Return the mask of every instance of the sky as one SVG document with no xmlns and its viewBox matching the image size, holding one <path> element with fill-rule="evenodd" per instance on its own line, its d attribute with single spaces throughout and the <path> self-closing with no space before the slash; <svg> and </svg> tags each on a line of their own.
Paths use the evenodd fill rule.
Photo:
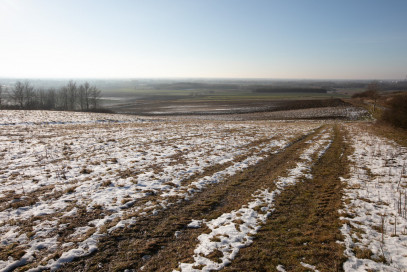
<svg viewBox="0 0 407 272">
<path fill-rule="evenodd" d="M 0 0 L 0 77 L 27 78 L 227 78 L 308 79 L 404 79 L 407 74 L 407 0 L 199 0 Z"/>
</svg>

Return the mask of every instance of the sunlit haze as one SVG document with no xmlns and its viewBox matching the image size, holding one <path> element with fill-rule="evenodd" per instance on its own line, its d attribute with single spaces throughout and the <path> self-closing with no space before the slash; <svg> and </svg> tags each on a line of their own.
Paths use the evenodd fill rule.
<svg viewBox="0 0 407 272">
<path fill-rule="evenodd" d="M 340 1 L 312 0 L 308 1 L 238 0 L 152 0 L 146 1 L 70 0 L 0 0 L 0 77 L 39 78 L 167 78 L 171 77 L 206 78 L 263 78 L 332 79 L 404 79 L 407 73 L 407 1 L 352 0 Z"/>
</svg>

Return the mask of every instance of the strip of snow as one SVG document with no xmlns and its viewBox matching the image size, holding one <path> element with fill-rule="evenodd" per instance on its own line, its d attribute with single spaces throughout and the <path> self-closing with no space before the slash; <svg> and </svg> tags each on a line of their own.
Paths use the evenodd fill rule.
<svg viewBox="0 0 407 272">
<path fill-rule="evenodd" d="M 303 263 L 305 262 L 300 262 L 301 265 L 306 268 L 310 269 L 315 272 L 319 272 L 319 270 L 317 270 L 315 266 L 309 264 Z"/>
<path fill-rule="evenodd" d="M 203 222 L 202 220 L 191 220 L 193 221 L 186 226 L 189 228 L 200 228 Z"/>
<path fill-rule="evenodd" d="M 241 248 L 246 246 L 253 242 L 250 235 L 256 234 L 260 224 L 264 223 L 269 213 L 274 199 L 277 193 L 266 190 L 262 190 L 257 192 L 253 195 L 256 199 L 240 209 L 223 215 L 206 223 L 211 230 L 210 234 L 202 234 L 197 238 L 200 242 L 194 251 L 194 263 L 190 264 L 182 263 L 180 266 L 181 271 L 195 271 L 194 267 L 204 265 L 203 271 L 218 270 L 229 264 Z M 222 257 L 214 261 L 208 256 L 216 250 L 222 252 Z M 262 205 L 266 205 L 257 212 L 254 209 Z"/>
<path fill-rule="evenodd" d="M 252 236 L 255 235 L 267 218 L 273 211 L 275 197 L 279 195 L 287 187 L 310 177 L 309 173 L 313 162 L 312 156 L 315 154 L 322 155 L 329 147 L 331 143 L 330 136 L 330 132 L 322 132 L 322 136 L 315 140 L 310 145 L 300 156 L 301 160 L 295 168 L 291 168 L 287 177 L 281 177 L 276 181 L 277 189 L 270 191 L 266 189 L 256 191 L 253 195 L 254 199 L 247 204 L 243 206 L 238 210 L 226 213 L 217 218 L 205 223 L 212 232 L 201 234 L 198 238 L 199 242 L 194 251 L 194 263 L 180 263 L 178 268 L 182 271 L 208 271 L 219 270 L 230 264 L 236 256 L 240 249 L 251 244 L 253 240 Z M 197 221 L 193 221 L 189 224 L 193 224 Z"/>
</svg>

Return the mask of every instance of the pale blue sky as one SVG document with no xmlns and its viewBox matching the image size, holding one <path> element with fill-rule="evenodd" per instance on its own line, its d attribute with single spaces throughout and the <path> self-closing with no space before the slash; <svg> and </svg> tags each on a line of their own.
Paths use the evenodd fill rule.
<svg viewBox="0 0 407 272">
<path fill-rule="evenodd" d="M 403 79 L 407 73 L 407 0 L 280 0 L 126 0 L 0 0 L 0 77 L 83 78 L 139 78 L 152 77 L 229 78 L 282 78 L 313 79 Z"/>
</svg>

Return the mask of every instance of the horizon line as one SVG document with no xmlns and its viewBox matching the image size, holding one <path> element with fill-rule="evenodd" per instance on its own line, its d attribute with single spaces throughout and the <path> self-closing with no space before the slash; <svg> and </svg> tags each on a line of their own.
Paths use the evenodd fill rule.
<svg viewBox="0 0 407 272">
<path fill-rule="evenodd" d="M 26 81 L 33 80 L 62 80 L 66 81 L 73 80 L 131 80 L 221 80 L 230 81 L 234 80 L 257 81 L 273 81 L 271 80 L 280 81 L 406 81 L 407 77 L 405 78 L 393 78 L 389 79 L 377 78 L 360 78 L 356 79 L 346 78 L 271 78 L 261 77 L 257 78 L 251 77 L 246 78 L 244 77 L 1 77 L 0 75 L 0 80 L 22 80 Z"/>
</svg>

